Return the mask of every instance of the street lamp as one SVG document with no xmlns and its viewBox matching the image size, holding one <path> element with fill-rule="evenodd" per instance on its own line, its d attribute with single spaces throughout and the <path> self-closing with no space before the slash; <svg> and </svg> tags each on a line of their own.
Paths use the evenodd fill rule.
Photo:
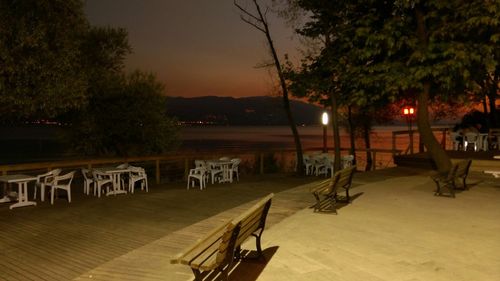
<svg viewBox="0 0 500 281">
<path fill-rule="evenodd" d="M 326 153 L 327 151 L 327 126 L 329 121 L 329 117 L 327 112 L 323 112 L 322 116 L 323 132 L 323 152 Z"/>
<path fill-rule="evenodd" d="M 414 107 L 410 106 L 405 106 L 403 109 L 403 115 L 405 116 L 408 126 L 410 141 L 409 147 L 410 149 L 410 153 L 413 154 L 413 141 L 412 122 L 413 116 L 415 115 L 415 111 Z"/>
</svg>

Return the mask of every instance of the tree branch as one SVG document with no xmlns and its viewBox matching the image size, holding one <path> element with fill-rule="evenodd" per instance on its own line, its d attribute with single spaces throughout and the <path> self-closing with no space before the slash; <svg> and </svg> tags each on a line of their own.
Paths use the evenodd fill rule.
<svg viewBox="0 0 500 281">
<path fill-rule="evenodd" d="M 255 23 L 247 19 L 241 15 L 240 16 L 241 20 L 257 29 L 262 32 L 265 33 L 266 33 L 266 30 L 263 28 L 259 26 Z"/>
<path fill-rule="evenodd" d="M 261 19 L 249 12 L 240 5 L 238 4 L 236 0 L 233 0 L 234 4 L 241 12 L 245 14 L 249 17 L 253 19 L 258 22 L 261 22 Z"/>
</svg>

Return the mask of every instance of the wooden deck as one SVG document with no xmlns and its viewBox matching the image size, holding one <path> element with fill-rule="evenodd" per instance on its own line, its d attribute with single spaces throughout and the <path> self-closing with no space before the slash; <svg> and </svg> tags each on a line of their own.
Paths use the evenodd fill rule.
<svg viewBox="0 0 500 281">
<path fill-rule="evenodd" d="M 184 183 L 151 186 L 149 193 L 139 192 L 132 194 L 97 198 L 84 196 L 82 183 L 74 183 L 73 202 L 69 203 L 64 199 L 58 199 L 52 207 L 49 202 L 39 202 L 36 207 L 17 208 L 13 210 L 8 209 L 9 203 L 0 204 L 0 250 L 2 254 L 0 258 L 0 280 L 71 280 L 107 262 L 189 226 L 194 226 L 185 230 L 167 243 L 162 250 L 169 255 L 181 250 L 184 244 L 191 242 L 225 218 L 229 218 L 232 212 L 223 212 L 227 210 L 238 211 L 248 203 L 271 192 L 278 193 L 314 180 L 314 178 L 298 178 L 281 175 L 269 175 L 244 179 L 240 183 L 211 185 L 202 192 L 197 189 L 187 191 Z M 284 204 L 273 206 L 275 216 L 270 219 L 270 225 L 310 203 L 293 197 L 281 196 Z M 135 280 L 134 276 L 146 274 L 141 272 L 133 273 L 122 267 L 122 273 Z M 34 194 L 30 188 L 30 195 Z"/>
<path fill-rule="evenodd" d="M 152 186 L 149 193 L 140 192 L 130 195 L 96 198 L 83 196 L 81 184 L 75 183 L 73 202 L 69 204 L 65 199 L 58 199 L 52 207 L 49 202 L 40 203 L 35 207 L 28 207 L 9 210 L 8 203 L 0 205 L 0 252 L 0 280 L 170 280 L 190 280 L 191 273 L 188 268 L 176 268 L 174 273 L 168 261 L 175 254 L 217 225 L 239 213 L 259 198 L 271 192 L 276 194 L 269 214 L 267 227 L 271 227 L 285 218 L 311 205 L 313 201 L 309 193 L 307 184 L 319 178 L 300 178 L 276 174 L 243 179 L 240 183 L 212 185 L 202 192 L 197 189 L 186 191 L 184 183 Z M 358 174 L 354 180 L 354 185 L 383 180 L 394 170 L 389 170 Z M 415 174 L 414 170 L 398 169 L 393 175 L 401 176 Z"/>
</svg>

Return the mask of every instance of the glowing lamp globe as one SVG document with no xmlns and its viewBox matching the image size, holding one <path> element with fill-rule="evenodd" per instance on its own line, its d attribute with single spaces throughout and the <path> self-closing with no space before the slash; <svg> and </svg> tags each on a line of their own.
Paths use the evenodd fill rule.
<svg viewBox="0 0 500 281">
<path fill-rule="evenodd" d="M 328 125 L 329 119 L 329 117 L 327 113 L 325 112 L 323 112 L 322 117 L 322 124 L 324 125 Z"/>
</svg>

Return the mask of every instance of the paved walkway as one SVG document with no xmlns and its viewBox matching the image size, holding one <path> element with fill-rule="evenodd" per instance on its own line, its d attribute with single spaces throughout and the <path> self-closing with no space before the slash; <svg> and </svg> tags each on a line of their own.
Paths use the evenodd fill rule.
<svg viewBox="0 0 500 281">
<path fill-rule="evenodd" d="M 267 281 L 313 280 L 318 281 L 343 280 L 350 281 L 409 280 L 413 281 L 448 280 L 459 281 L 500 281 L 500 181 L 494 183 L 487 178 L 481 177 L 484 181 L 457 195 L 456 199 L 431 196 L 433 184 L 427 176 L 412 176 L 409 177 L 390 178 L 385 181 L 363 185 L 356 188 L 354 193 L 362 194 L 352 204 L 341 209 L 338 215 L 316 214 L 307 209 L 302 210 L 268 230 L 265 235 L 264 246 L 275 250 L 267 265 L 262 266 L 260 275 L 251 280 Z M 231 280 L 248 280 L 235 277 Z"/>
</svg>

